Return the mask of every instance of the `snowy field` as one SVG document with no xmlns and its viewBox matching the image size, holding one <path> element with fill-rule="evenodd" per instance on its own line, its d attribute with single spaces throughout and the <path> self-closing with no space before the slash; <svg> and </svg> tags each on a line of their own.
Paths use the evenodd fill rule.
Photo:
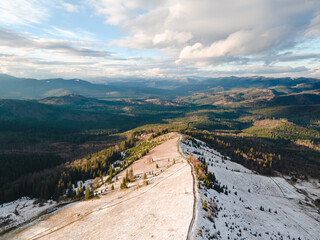
<svg viewBox="0 0 320 240">
<path fill-rule="evenodd" d="M 208 170 L 214 173 L 221 186 L 225 185 L 227 194 L 218 192 L 212 189 L 200 189 L 197 205 L 197 216 L 193 234 L 193 239 L 303 239 L 320 240 L 320 215 L 312 200 L 316 198 L 320 198 L 319 186 L 313 183 L 299 180 L 296 186 L 290 185 L 283 177 L 268 177 L 256 174 L 248 169 L 239 164 L 223 159 L 221 155 L 201 141 L 197 140 L 199 146 L 195 147 L 189 139 L 179 145 L 186 157 L 191 153 L 198 158 L 203 157 L 208 164 Z M 207 212 L 203 208 L 202 201 L 207 203 Z M 306 190 L 304 192 L 298 189 Z"/>
<path fill-rule="evenodd" d="M 36 217 L 43 212 L 51 211 L 50 209 L 54 210 L 54 206 L 57 204 L 53 201 L 48 201 L 43 203 L 39 202 L 35 199 L 31 199 L 27 197 L 24 197 L 12 202 L 6 203 L 0 205 L 0 233 L 8 229 L 16 226 L 27 221 L 32 219 L 32 218 Z"/>
</svg>

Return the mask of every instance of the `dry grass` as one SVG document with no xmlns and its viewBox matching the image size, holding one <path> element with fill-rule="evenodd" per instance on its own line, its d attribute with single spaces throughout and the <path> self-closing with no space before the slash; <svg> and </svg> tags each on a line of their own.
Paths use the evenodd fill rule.
<svg viewBox="0 0 320 240">
<path fill-rule="evenodd" d="M 258 120 L 254 121 L 253 126 L 255 127 L 264 128 L 268 128 L 272 129 L 277 127 L 281 125 L 282 124 L 287 122 L 287 120 L 283 119 L 278 120 L 266 119 L 264 120 Z"/>
</svg>

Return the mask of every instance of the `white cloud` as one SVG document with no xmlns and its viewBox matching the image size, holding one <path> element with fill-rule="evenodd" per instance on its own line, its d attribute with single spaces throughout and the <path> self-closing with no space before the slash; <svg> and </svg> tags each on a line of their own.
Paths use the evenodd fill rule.
<svg viewBox="0 0 320 240">
<path fill-rule="evenodd" d="M 0 71 L 15 74 L 44 77 L 56 76 L 65 77 L 123 76 L 176 78 L 190 76 L 199 76 L 206 77 L 219 75 L 248 74 L 262 74 L 314 75 L 319 74 L 319 66 L 320 40 L 320 0 L 227 0 L 223 1 L 213 0 L 161 0 L 157 1 L 143 0 L 86 0 L 77 2 L 58 0 L 54 4 L 44 0 L 0 0 Z M 103 16 L 106 24 L 115 25 L 106 27 L 105 37 L 101 33 L 101 26 L 93 27 L 91 31 L 97 31 L 97 35 L 90 34 L 91 29 L 82 30 L 81 25 L 87 26 L 79 20 L 79 28 L 72 23 L 61 27 L 53 26 L 56 16 L 66 16 L 71 22 L 76 14 L 86 13 L 92 22 L 102 18 L 90 15 L 89 10 L 94 10 L 99 16 Z M 15 32 L 9 29 L 12 25 L 25 25 L 28 35 Z M 118 27 L 122 36 L 114 40 L 115 34 L 108 32 Z M 120 55 L 110 53 L 106 48 L 115 45 Z M 96 40 L 97 36 L 101 39 L 108 39 L 108 43 L 99 45 Z M 62 10 L 63 14 L 53 15 Z M 21 26 L 11 28 L 16 30 L 22 27 Z M 39 36 L 34 36 L 35 32 L 39 32 Z M 148 58 L 140 57 L 141 56 L 154 56 Z M 85 9 L 89 4 L 91 8 Z M 67 26 L 73 26 L 72 30 Z"/>
<path fill-rule="evenodd" d="M 100 49 L 94 49 L 95 44 L 89 42 L 77 41 L 72 41 L 56 39 L 38 38 L 28 38 L 11 30 L 4 28 L 0 27 L 0 47 L 3 47 L 2 52 L 6 51 L 10 53 L 18 50 L 25 53 L 32 54 L 39 50 L 44 50 L 52 54 L 69 56 L 73 56 L 94 57 L 103 58 L 111 55 L 111 53 L 107 51 Z"/>
<path fill-rule="evenodd" d="M 308 29 L 306 30 L 305 35 L 309 37 L 315 36 L 319 36 L 320 34 L 320 10 L 316 13 L 316 17 L 310 22 L 310 25 Z"/>
<path fill-rule="evenodd" d="M 213 42 L 210 46 L 206 47 L 200 43 L 196 43 L 191 46 L 187 46 L 183 48 L 179 56 L 179 60 L 190 60 L 209 61 L 207 62 L 213 61 L 217 62 L 231 59 L 238 56 L 259 55 L 271 47 L 279 43 L 279 32 L 286 33 L 286 29 L 279 28 L 277 29 L 271 29 L 262 33 L 259 33 L 251 31 L 239 31 L 231 34 L 225 39 Z"/>
<path fill-rule="evenodd" d="M 87 0 L 87 2 L 95 8 L 98 14 L 106 16 L 106 23 L 116 25 L 121 24 L 128 20 L 134 18 L 141 11 L 158 5 L 157 1 L 143 0 L 135 0 L 131 1 L 123 0 Z"/>
<path fill-rule="evenodd" d="M 45 0 L 0 0 L 0 23 L 7 25 L 17 24 L 20 25 L 25 25 L 37 23 L 42 23 L 47 20 L 51 16 L 49 11 Z"/>
<path fill-rule="evenodd" d="M 98 13 L 105 16 L 106 23 L 119 25 L 128 35 L 121 39 L 112 41 L 119 46 L 140 49 L 160 49 L 167 53 L 175 54 L 180 63 L 194 61 L 197 65 L 227 63 L 235 59 L 248 58 L 252 59 L 266 55 L 275 55 L 275 53 L 294 48 L 295 44 L 300 41 L 306 36 L 319 36 L 320 10 L 320 1 L 316 0 L 303 1 L 299 0 L 249 0 L 245 1 L 233 0 L 220 1 L 204 0 L 199 1 L 187 0 L 169 0 L 155 1 L 133 0 L 129 1 L 119 0 L 91 0 L 90 4 L 94 6 Z"/>
<path fill-rule="evenodd" d="M 69 3 L 62 1 L 60 4 L 62 5 L 57 8 L 61 8 L 66 11 L 71 12 L 79 12 L 82 8 L 82 6 L 77 5 Z"/>
<path fill-rule="evenodd" d="M 53 36 L 58 37 L 65 39 L 82 41 L 93 42 L 97 42 L 96 36 L 94 34 L 87 31 L 81 30 L 77 30 L 73 31 L 71 30 L 63 29 L 56 27 L 52 26 L 51 29 L 49 28 L 45 30 L 48 33 Z"/>
<path fill-rule="evenodd" d="M 191 39 L 192 37 L 192 33 L 188 32 L 176 32 L 168 30 L 166 30 L 162 33 L 158 34 L 156 34 L 153 39 L 153 44 L 158 46 L 162 44 L 163 43 L 169 43 L 173 44 L 177 43 L 180 44 L 185 43 Z"/>
</svg>

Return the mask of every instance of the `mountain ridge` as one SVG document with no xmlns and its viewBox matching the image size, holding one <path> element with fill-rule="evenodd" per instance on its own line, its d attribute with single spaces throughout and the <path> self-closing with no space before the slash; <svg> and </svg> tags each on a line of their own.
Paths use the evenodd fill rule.
<svg viewBox="0 0 320 240">
<path fill-rule="evenodd" d="M 164 81 L 143 80 L 112 82 L 104 84 L 91 82 L 79 79 L 67 79 L 57 78 L 37 80 L 30 78 L 18 78 L 4 74 L 0 74 L 0 98 L 27 99 L 41 99 L 46 97 L 61 96 L 72 93 L 88 97 L 92 97 L 100 99 L 125 98 L 139 98 L 160 97 L 170 99 L 180 96 L 185 96 L 197 92 L 224 91 L 237 88 L 250 88 L 269 89 L 274 91 L 275 95 L 280 95 L 291 92 L 302 92 L 307 90 L 320 88 L 320 79 L 314 78 L 293 78 L 287 77 L 279 78 L 258 76 L 250 77 L 237 77 L 233 76 L 227 77 L 211 78 L 196 81 L 194 80 L 184 82 L 178 81 L 162 80 Z"/>
</svg>

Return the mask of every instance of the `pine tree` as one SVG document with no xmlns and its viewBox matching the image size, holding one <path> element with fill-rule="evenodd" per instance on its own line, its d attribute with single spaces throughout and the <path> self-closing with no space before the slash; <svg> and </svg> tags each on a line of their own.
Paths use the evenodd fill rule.
<svg viewBox="0 0 320 240">
<path fill-rule="evenodd" d="M 127 188 L 127 182 L 126 178 L 123 178 L 123 182 L 121 183 L 120 188 L 123 189 Z"/>
<path fill-rule="evenodd" d="M 79 186 L 76 191 L 76 197 L 79 198 L 81 197 L 80 192 Z"/>
<path fill-rule="evenodd" d="M 133 169 L 132 167 L 129 171 L 127 181 L 131 181 L 130 182 L 134 180 L 134 174 Z"/>
<path fill-rule="evenodd" d="M 127 182 L 129 179 L 129 174 L 128 170 L 126 170 L 125 181 Z"/>
<path fill-rule="evenodd" d="M 91 188 L 87 187 L 85 193 L 85 200 L 88 200 L 90 197 L 90 189 Z"/>
</svg>

